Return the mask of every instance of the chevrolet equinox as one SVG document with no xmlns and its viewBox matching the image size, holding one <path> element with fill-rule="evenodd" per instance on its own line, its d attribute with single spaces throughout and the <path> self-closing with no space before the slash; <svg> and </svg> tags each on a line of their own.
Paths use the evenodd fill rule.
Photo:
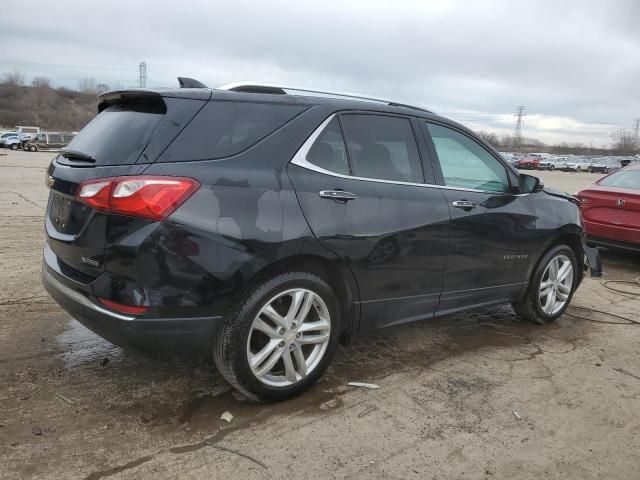
<svg viewBox="0 0 640 480">
<path fill-rule="evenodd" d="M 544 187 L 538 178 L 518 173 L 499 153 L 467 128 L 424 109 L 387 100 L 259 84 L 234 84 L 214 90 L 189 79 L 181 79 L 180 89 L 112 91 L 99 96 L 97 116 L 51 161 L 46 178 L 50 192 L 45 221 L 43 280 L 47 291 L 68 313 L 97 334 L 118 345 L 163 352 L 208 352 L 228 382 L 250 398 L 266 401 L 287 398 L 311 386 L 325 371 L 339 342 L 373 329 L 446 315 L 492 304 L 510 303 L 519 316 L 539 324 L 553 321 L 563 314 L 590 264 L 594 273 L 600 271 L 597 251 L 586 247 L 583 223 L 575 198 Z"/>
</svg>

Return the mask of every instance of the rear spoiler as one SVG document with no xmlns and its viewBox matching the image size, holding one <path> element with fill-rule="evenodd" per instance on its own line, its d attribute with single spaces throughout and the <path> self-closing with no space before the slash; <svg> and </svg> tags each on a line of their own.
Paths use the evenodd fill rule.
<svg viewBox="0 0 640 480">
<path fill-rule="evenodd" d="M 117 104 L 123 104 L 136 105 L 136 107 L 141 107 L 154 113 L 166 113 L 166 105 L 160 93 L 153 91 L 141 89 L 134 89 L 130 90 L 123 90 L 106 92 L 98 96 L 98 112 L 101 112 L 108 107 Z"/>
</svg>

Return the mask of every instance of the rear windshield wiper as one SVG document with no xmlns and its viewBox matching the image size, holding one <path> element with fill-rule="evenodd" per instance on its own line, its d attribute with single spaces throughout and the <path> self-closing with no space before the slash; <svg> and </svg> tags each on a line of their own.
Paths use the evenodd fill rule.
<svg viewBox="0 0 640 480">
<path fill-rule="evenodd" d="M 63 156 L 70 160 L 75 161 L 81 161 L 94 163 L 97 161 L 93 157 L 87 154 L 74 150 L 62 149 L 60 152 Z"/>
</svg>

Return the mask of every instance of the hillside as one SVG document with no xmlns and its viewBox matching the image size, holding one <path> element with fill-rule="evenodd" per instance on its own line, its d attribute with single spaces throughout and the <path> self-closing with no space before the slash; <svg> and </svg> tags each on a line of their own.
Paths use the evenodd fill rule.
<svg viewBox="0 0 640 480">
<path fill-rule="evenodd" d="M 74 91 L 64 88 L 53 88 L 47 84 L 35 86 L 16 85 L 8 82 L 0 83 L 0 126 L 12 128 L 17 125 L 37 126 L 49 131 L 78 131 L 97 113 L 96 94 Z"/>
</svg>

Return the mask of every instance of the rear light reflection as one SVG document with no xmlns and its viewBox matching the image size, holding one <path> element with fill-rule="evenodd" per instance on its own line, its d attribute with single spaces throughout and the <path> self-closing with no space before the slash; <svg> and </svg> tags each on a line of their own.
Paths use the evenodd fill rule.
<svg viewBox="0 0 640 480">
<path fill-rule="evenodd" d="M 91 180 L 82 183 L 79 188 L 76 197 L 80 201 L 98 210 L 125 215 L 135 216 L 157 220 L 163 220 L 185 201 L 199 188 L 200 184 L 195 179 L 181 177 L 143 176 L 129 176 L 123 177 L 104 178 Z"/>
<path fill-rule="evenodd" d="M 105 306 L 113 310 L 118 312 L 127 314 L 140 315 L 144 313 L 148 310 L 148 306 L 137 306 L 121 304 L 107 299 L 102 298 L 98 298 L 98 301 Z"/>
</svg>

